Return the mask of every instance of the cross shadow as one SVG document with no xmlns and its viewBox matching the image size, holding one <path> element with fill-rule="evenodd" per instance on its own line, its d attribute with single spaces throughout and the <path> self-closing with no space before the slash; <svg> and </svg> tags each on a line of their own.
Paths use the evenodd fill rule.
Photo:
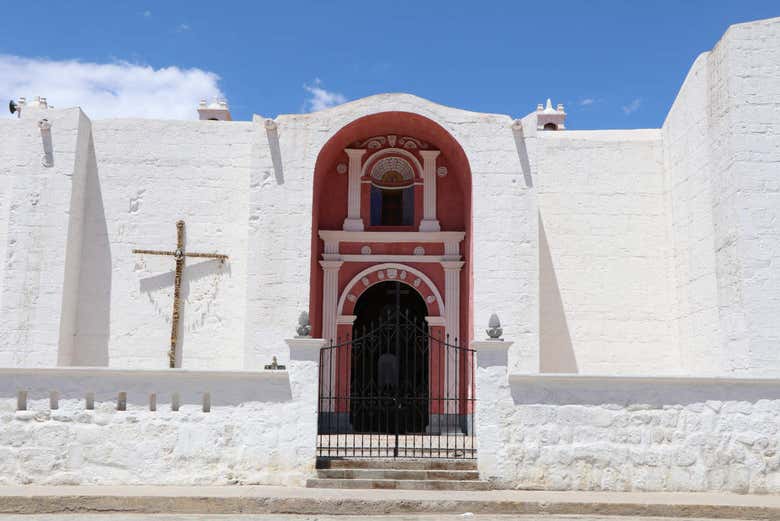
<svg viewBox="0 0 780 521">
<path fill-rule="evenodd" d="M 186 315 L 186 305 L 190 292 L 191 282 L 218 273 L 222 273 L 231 276 L 230 262 L 213 259 L 188 265 L 186 263 L 182 273 L 182 278 L 180 294 L 180 321 L 175 352 L 175 366 L 180 368 L 183 355 L 183 341 L 185 330 L 183 326 L 183 319 Z M 139 281 L 140 289 L 143 293 L 150 293 L 168 287 L 173 287 L 175 280 L 175 269 L 165 273 L 144 278 Z M 169 306 L 171 315 L 173 308 L 173 300 L 172 297 Z M 173 264 L 173 256 L 171 260 Z"/>
</svg>

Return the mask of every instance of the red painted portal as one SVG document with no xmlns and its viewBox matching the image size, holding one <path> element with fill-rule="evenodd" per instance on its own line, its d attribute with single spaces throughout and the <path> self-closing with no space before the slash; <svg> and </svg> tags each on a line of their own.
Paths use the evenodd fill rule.
<svg viewBox="0 0 780 521">
<path fill-rule="evenodd" d="M 472 328 L 471 204 L 472 192 L 470 167 L 464 151 L 454 138 L 438 123 L 421 115 L 407 112 L 384 112 L 359 118 L 341 129 L 327 142 L 318 155 L 314 170 L 310 288 L 310 316 L 314 337 L 321 337 L 323 330 L 323 271 L 318 262 L 323 259 L 324 243 L 319 236 L 320 230 L 341 230 L 348 213 L 349 177 L 345 170 L 350 160 L 344 149 L 358 148 L 367 149 L 362 165 L 360 184 L 360 214 L 366 231 L 417 232 L 423 217 L 422 150 L 437 150 L 441 152 L 436 159 L 436 214 L 441 230 L 445 232 L 466 232 L 459 246 L 459 253 L 464 264 L 459 274 L 459 298 L 453 304 L 458 307 L 459 329 L 455 334 L 463 345 L 468 345 Z M 444 242 L 420 243 L 412 238 L 405 242 L 384 241 L 373 233 L 370 241 L 361 240 L 340 243 L 337 254 L 347 258 L 338 273 L 338 297 L 342 298 L 346 286 L 356 274 L 373 264 L 385 263 L 389 259 L 404 258 L 403 264 L 418 270 L 431 280 L 444 301 L 449 302 L 445 290 L 445 274 L 441 264 L 434 262 L 410 262 L 409 258 L 424 251 L 424 255 L 444 255 Z M 372 186 L 393 189 L 396 185 L 413 192 L 413 205 L 403 211 L 412 212 L 410 226 L 372 226 Z M 371 168 L 387 157 L 399 157 L 412 166 L 411 173 L 382 164 L 386 177 L 381 177 Z M 368 261 L 357 258 L 366 252 L 377 259 Z"/>
</svg>

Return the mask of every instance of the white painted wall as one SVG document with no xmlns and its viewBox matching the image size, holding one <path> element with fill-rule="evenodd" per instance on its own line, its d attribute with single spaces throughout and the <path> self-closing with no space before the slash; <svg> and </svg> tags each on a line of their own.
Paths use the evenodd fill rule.
<svg viewBox="0 0 780 521">
<path fill-rule="evenodd" d="M 202 485 L 253 484 L 300 486 L 313 474 L 315 458 L 317 389 L 317 364 L 312 360 L 296 359 L 288 365 L 288 371 L 246 372 L 227 372 L 172 370 L 118 370 L 102 368 L 0 369 L 0 485 L 37 484 L 63 485 L 86 484 Z M 27 410 L 17 410 L 17 394 L 21 389 L 28 393 Z M 125 411 L 116 410 L 120 391 L 126 393 L 127 407 Z M 56 410 L 51 408 L 49 393 L 53 389 L 59 396 Z M 86 393 L 94 393 L 94 410 L 86 410 Z M 209 393 L 211 404 L 209 413 L 203 410 L 203 393 Z M 180 395 L 180 410 L 172 411 L 173 393 Z M 156 395 L 156 411 L 149 411 L 150 394 Z"/>
<path fill-rule="evenodd" d="M 540 332 L 542 371 L 547 372 L 572 372 L 596 374 L 654 374 L 679 372 L 680 360 L 673 311 L 674 300 L 671 294 L 671 249 L 665 203 L 662 139 L 658 130 L 634 130 L 630 131 L 580 131 L 538 132 L 536 138 L 538 161 L 536 172 L 540 219 L 540 279 L 541 317 Z"/>
<path fill-rule="evenodd" d="M 686 370 L 721 374 L 777 376 L 780 372 L 780 352 L 777 348 L 780 332 L 776 318 L 780 313 L 780 236 L 777 232 L 777 220 L 780 201 L 777 179 L 777 165 L 780 160 L 780 139 L 778 110 L 780 87 L 780 18 L 731 26 L 713 50 L 698 57 L 663 127 L 675 253 L 676 279 L 681 347 Z"/>
<path fill-rule="evenodd" d="M 182 284 L 182 319 L 180 331 L 183 367 L 197 369 L 240 369 L 244 367 L 244 319 L 246 295 L 247 214 L 251 142 L 254 130 L 252 123 L 193 121 L 104 120 L 93 123 L 96 161 L 87 180 L 88 203 L 85 216 L 84 247 L 79 296 L 79 311 L 74 360 L 78 365 L 107 365 L 124 368 L 166 368 L 173 297 L 174 258 L 132 254 L 133 248 L 171 250 L 176 248 L 176 220 L 186 221 L 186 250 L 194 252 L 218 252 L 231 256 L 227 263 L 204 259 L 187 259 Z"/>
<path fill-rule="evenodd" d="M 780 413 L 780 387 L 777 380 L 673 377 L 658 378 L 569 375 L 512 375 L 507 373 L 506 356 L 501 354 L 501 342 L 475 344 L 478 359 L 476 427 L 480 475 L 503 488 L 558 490 L 656 491 L 680 492 L 695 491 L 780 494 L 780 451 L 778 433 Z"/>
<path fill-rule="evenodd" d="M 721 328 L 718 305 L 715 230 L 713 220 L 713 191 L 710 162 L 710 138 L 707 84 L 707 62 L 709 53 L 704 53 L 695 61 L 663 126 L 665 175 L 668 198 L 668 216 L 673 243 L 674 279 L 676 306 L 676 316 L 683 372 L 696 372 L 700 374 L 719 374 L 726 371 L 727 364 L 722 346 Z"/>
<path fill-rule="evenodd" d="M 441 106 L 406 94 L 377 95 L 317 113 L 279 116 L 270 135 L 261 117 L 252 122 L 109 120 L 91 123 L 76 109 L 42 111 L 53 120 L 55 167 L 40 166 L 41 143 L 34 109 L 0 125 L 0 142 L 13 144 L 0 152 L 0 253 L 4 253 L 0 302 L 3 312 L 0 366 L 91 365 L 136 368 L 165 367 L 172 301 L 172 259 L 132 255 L 132 248 L 174 248 L 176 219 L 186 219 L 188 249 L 229 253 L 230 262 L 190 261 L 186 272 L 182 336 L 184 368 L 255 369 L 286 352 L 282 339 L 292 333 L 298 313 L 308 307 L 310 226 L 314 162 L 321 148 L 340 128 L 361 116 L 391 110 L 415 111 L 443 125 L 464 148 L 473 172 L 474 336 L 481 339 L 488 315 L 496 311 L 504 322 L 505 336 L 515 341 L 510 357 L 514 371 L 537 372 L 541 344 L 543 370 L 620 374 L 653 373 L 780 374 L 779 330 L 774 317 L 780 315 L 776 174 L 777 155 L 778 29 L 777 19 L 733 26 L 714 50 L 697 60 L 662 130 L 536 132 L 532 114 L 516 126 L 508 116 L 474 113 Z"/>
<path fill-rule="evenodd" d="M 464 149 L 473 173 L 473 247 L 475 336 L 482 337 L 490 314 L 496 311 L 504 321 L 506 334 L 516 339 L 513 361 L 518 370 L 535 371 L 538 366 L 538 303 L 536 206 L 533 188 L 523 173 L 521 158 L 512 128 L 512 120 L 507 116 L 474 113 L 446 107 L 406 94 L 382 94 L 311 114 L 279 116 L 276 121 L 282 169 L 274 169 L 269 138 L 264 130 L 253 156 L 258 168 L 252 174 L 249 246 L 251 263 L 247 317 L 259 317 L 255 323 L 247 322 L 247 348 L 250 367 L 265 362 L 274 354 L 283 352 L 283 339 L 293 331 L 299 312 L 308 308 L 312 189 L 314 166 L 321 148 L 342 127 L 363 116 L 386 111 L 409 111 L 428 117 L 446 129 Z M 255 117 L 259 127 L 263 118 Z"/>
<path fill-rule="evenodd" d="M 68 352 L 75 314 L 72 292 L 80 242 L 78 223 L 69 235 L 70 217 L 77 223 L 83 200 L 83 169 L 78 154 L 89 135 L 89 122 L 78 108 L 53 111 L 31 109 L 25 110 L 22 119 L 5 122 L 0 129 L 3 143 L 10 144 L 0 152 L 0 160 L 4 165 L 2 172 L 4 195 L 3 232 L 4 252 L 0 305 L 0 366 L 53 366 L 57 364 L 59 347 Z M 44 141 L 38 122 L 45 117 L 51 125 L 49 142 L 53 152 L 53 165 L 43 166 Z"/>
</svg>

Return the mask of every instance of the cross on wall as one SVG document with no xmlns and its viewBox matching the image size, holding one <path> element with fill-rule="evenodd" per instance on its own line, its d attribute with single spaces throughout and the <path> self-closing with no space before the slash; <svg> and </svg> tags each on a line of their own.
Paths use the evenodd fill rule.
<svg viewBox="0 0 780 521">
<path fill-rule="evenodd" d="M 133 249 L 133 253 L 155 255 L 170 256 L 174 257 L 175 262 L 174 294 L 171 327 L 170 347 L 168 352 L 169 368 L 175 368 L 176 358 L 176 347 L 178 339 L 181 303 L 180 298 L 182 276 L 186 257 L 217 259 L 223 262 L 228 259 L 228 255 L 212 253 L 186 252 L 184 243 L 185 233 L 185 223 L 182 219 L 176 222 L 177 234 L 177 246 L 175 251 L 160 250 Z"/>
</svg>

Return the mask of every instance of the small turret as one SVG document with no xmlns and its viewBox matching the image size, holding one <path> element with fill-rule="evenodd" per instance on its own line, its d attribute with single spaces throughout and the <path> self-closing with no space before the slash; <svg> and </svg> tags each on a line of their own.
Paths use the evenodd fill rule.
<svg viewBox="0 0 780 521">
<path fill-rule="evenodd" d="M 551 101 L 548 97 L 545 107 L 541 103 L 537 107 L 537 130 L 565 130 L 565 119 L 566 115 L 563 104 L 558 104 L 557 108 L 553 108 Z"/>
<path fill-rule="evenodd" d="M 199 120 L 226 121 L 232 121 L 232 119 L 227 102 L 227 101 L 223 99 L 215 98 L 213 102 L 209 104 L 205 98 L 201 100 L 198 108 Z"/>
</svg>

